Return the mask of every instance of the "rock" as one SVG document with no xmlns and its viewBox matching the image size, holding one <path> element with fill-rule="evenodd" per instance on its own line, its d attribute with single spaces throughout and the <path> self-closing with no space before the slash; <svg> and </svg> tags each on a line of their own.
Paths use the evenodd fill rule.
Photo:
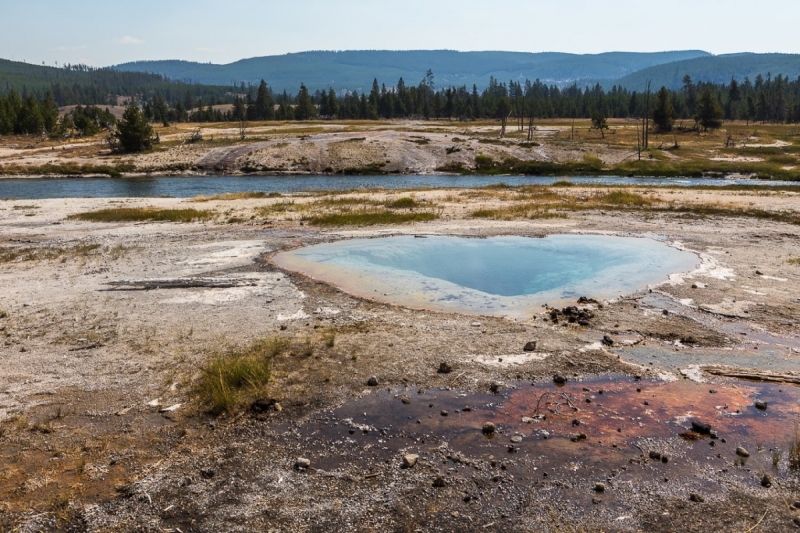
<svg viewBox="0 0 800 533">
<path fill-rule="evenodd" d="M 692 427 L 692 431 L 702 435 L 710 435 L 712 429 L 711 425 L 698 421 L 693 420 L 691 423 Z"/>
<path fill-rule="evenodd" d="M 200 474 L 203 479 L 210 479 L 214 477 L 216 472 L 212 469 L 200 469 Z"/>
<path fill-rule="evenodd" d="M 698 503 L 703 503 L 705 500 L 703 496 L 699 494 L 695 493 L 690 493 L 690 498 L 689 496 L 690 501 Z"/>
<path fill-rule="evenodd" d="M 374 387 L 380 385 L 376 376 L 370 376 L 367 382 L 368 387 L 369 386 Z"/>
<path fill-rule="evenodd" d="M 159 410 L 159 413 L 170 413 L 175 411 L 179 409 L 182 405 L 183 404 L 177 403 L 179 404 L 174 404 L 168 407 L 165 407 Z"/>
<path fill-rule="evenodd" d="M 485 422 L 482 428 L 482 432 L 487 435 L 492 435 L 495 433 L 496 429 L 495 424 L 491 422 Z"/>
<path fill-rule="evenodd" d="M 443 477 L 437 477 L 433 482 L 433 487 L 438 488 L 442 488 L 446 486 L 446 483 Z"/>
<path fill-rule="evenodd" d="M 402 403 L 407 405 L 411 403 L 410 397 L 409 397 L 405 395 L 400 397 Z"/>
<path fill-rule="evenodd" d="M 592 499 L 592 503 L 596 505 L 602 503 L 602 501 L 600 498 L 594 497 Z"/>
<path fill-rule="evenodd" d="M 437 371 L 437 373 L 442 374 L 447 374 L 451 373 L 453 369 L 451 365 L 449 363 L 445 362 L 441 362 Z"/>
<path fill-rule="evenodd" d="M 650 451 L 649 454 L 650 459 L 658 461 L 660 461 L 662 457 L 660 453 L 656 451 Z"/>
<path fill-rule="evenodd" d="M 604 483 L 600 482 L 596 482 L 594 488 L 595 492 L 604 492 L 606 488 Z"/>
<path fill-rule="evenodd" d="M 796 509 L 800 509 L 800 501 L 796 501 L 793 503 L 793 507 Z"/>
<path fill-rule="evenodd" d="M 757 270 L 756 269 L 755 274 L 759 276 L 763 276 L 764 274 L 759 270 Z"/>
<path fill-rule="evenodd" d="M 490 391 L 495 394 L 498 393 L 501 387 L 501 384 L 497 382 L 492 382 L 490 386 Z"/>
<path fill-rule="evenodd" d="M 288 328 L 288 326 L 284 324 L 283 323 L 280 327 L 281 332 L 282 331 L 286 331 Z"/>
<path fill-rule="evenodd" d="M 263 398 L 255 400 L 251 405 L 249 409 L 253 412 L 258 414 L 267 412 L 271 410 L 278 412 L 282 410 L 280 403 L 278 403 L 276 399 L 272 398 L 269 399 Z"/>
<path fill-rule="evenodd" d="M 697 284 L 695 283 L 694 282 L 691 286 L 692 289 L 697 289 L 699 288 Z"/>
<path fill-rule="evenodd" d="M 25 346 L 21 346 L 19 349 L 19 352 L 27 352 L 27 348 Z"/>
<path fill-rule="evenodd" d="M 512 443 L 520 443 L 523 439 L 524 438 L 520 435 L 514 435 L 510 439 Z"/>
<path fill-rule="evenodd" d="M 768 406 L 768 402 L 761 400 L 757 400 L 755 403 L 755 408 L 761 410 L 766 411 Z"/>
<path fill-rule="evenodd" d="M 665 464 L 667 464 L 669 461 L 669 457 L 666 455 L 662 455 L 661 458 L 661 462 Z"/>
<path fill-rule="evenodd" d="M 601 340 L 602 345 L 606 346 L 611 347 L 615 345 L 615 343 L 614 339 L 607 335 L 604 335 L 602 342 Z"/>
<path fill-rule="evenodd" d="M 537 345 L 537 341 L 530 341 L 525 344 L 523 351 L 528 352 L 534 352 L 536 349 Z"/>
<path fill-rule="evenodd" d="M 741 457 L 746 458 L 750 457 L 750 454 L 744 447 L 740 446 L 736 448 L 736 455 L 740 456 Z"/>
<path fill-rule="evenodd" d="M 800 518 L 794 518 L 793 521 L 794 525 L 800 528 Z"/>
<path fill-rule="evenodd" d="M 585 296 L 580 296 L 577 302 L 577 303 L 582 305 L 589 304 L 596 304 L 600 303 L 596 300 Z"/>
<path fill-rule="evenodd" d="M 308 458 L 298 457 L 295 462 L 294 467 L 297 470 L 306 470 L 311 467 L 311 462 Z"/>
<path fill-rule="evenodd" d="M 772 478 L 770 474 L 765 473 L 762 478 L 761 481 L 761 486 L 765 488 L 769 488 L 772 487 L 773 482 Z"/>
<path fill-rule="evenodd" d="M 417 463 L 419 459 L 419 455 L 415 454 L 407 454 L 403 456 L 403 468 L 413 468 Z"/>
<path fill-rule="evenodd" d="M 449 411 L 443 410 L 440 412 L 441 416 L 447 417 L 449 413 L 447 412 Z"/>
<path fill-rule="evenodd" d="M 472 322 L 471 325 L 473 327 L 481 327 L 481 323 L 479 322 Z"/>
<path fill-rule="evenodd" d="M 577 442 L 582 441 L 587 439 L 587 435 L 584 433 L 581 433 L 570 436 L 570 440 L 573 442 Z"/>
<path fill-rule="evenodd" d="M 553 376 L 553 382 L 557 384 L 564 384 L 567 382 L 567 378 L 561 375 L 557 374 Z"/>
</svg>

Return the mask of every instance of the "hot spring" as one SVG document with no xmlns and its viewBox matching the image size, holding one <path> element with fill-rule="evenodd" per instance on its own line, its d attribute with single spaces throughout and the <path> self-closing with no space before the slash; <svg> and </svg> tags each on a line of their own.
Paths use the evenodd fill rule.
<svg viewBox="0 0 800 533">
<path fill-rule="evenodd" d="M 279 266 L 334 285 L 351 294 L 409 307 L 459 313 L 527 318 L 544 304 L 559 306 L 574 302 L 579 296 L 606 299 L 637 292 L 667 280 L 670 274 L 694 270 L 699 261 L 698 256 L 649 238 L 623 237 L 599 235 L 554 235 L 543 238 L 512 237 L 472 238 L 441 236 L 405 236 L 348 240 L 311 246 L 277 254 L 273 261 Z"/>
</svg>

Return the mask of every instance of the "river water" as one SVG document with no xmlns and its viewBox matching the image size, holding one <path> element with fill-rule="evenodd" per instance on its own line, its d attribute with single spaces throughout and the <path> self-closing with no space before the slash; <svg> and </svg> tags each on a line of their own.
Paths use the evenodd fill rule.
<svg viewBox="0 0 800 533">
<path fill-rule="evenodd" d="M 567 180 L 576 184 L 625 185 L 651 186 L 656 185 L 687 186 L 764 185 L 794 185 L 790 182 L 740 179 L 675 178 L 576 177 L 495 176 L 414 175 L 364 176 L 297 175 L 293 176 L 211 176 L 189 177 L 161 176 L 138 178 L 84 178 L 0 179 L 0 198 L 31 199 L 95 197 L 100 198 L 135 197 L 163 197 L 190 198 L 203 195 L 254 191 L 284 193 L 326 190 L 338 191 L 356 189 L 470 188 L 504 183 L 511 186 L 528 185 L 548 185 L 560 180 Z"/>
</svg>

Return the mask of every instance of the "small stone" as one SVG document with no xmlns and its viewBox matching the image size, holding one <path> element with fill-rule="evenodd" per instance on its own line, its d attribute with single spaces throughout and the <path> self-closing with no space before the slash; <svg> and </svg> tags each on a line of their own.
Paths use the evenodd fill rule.
<svg viewBox="0 0 800 533">
<path fill-rule="evenodd" d="M 446 483 L 443 477 L 437 477 L 433 482 L 433 487 L 438 488 L 442 488 L 446 486 Z"/>
<path fill-rule="evenodd" d="M 695 493 L 690 493 L 690 498 L 689 496 L 690 501 L 698 503 L 703 503 L 705 500 L 703 496 L 699 494 Z"/>
<path fill-rule="evenodd" d="M 577 442 L 582 441 L 587 439 L 587 435 L 584 433 L 578 433 L 580 434 L 572 435 L 569 439 L 573 442 Z"/>
<path fill-rule="evenodd" d="M 300 457 L 296 459 L 294 466 L 296 470 L 307 470 L 311 465 L 311 461 L 306 458 Z"/>
<path fill-rule="evenodd" d="M 596 482 L 594 488 L 595 492 L 604 492 L 606 488 L 604 483 L 600 482 Z"/>
<path fill-rule="evenodd" d="M 662 455 L 661 458 L 661 462 L 665 464 L 667 464 L 669 461 L 669 457 L 666 455 Z"/>
<path fill-rule="evenodd" d="M 594 497 L 592 499 L 592 503 L 596 505 L 602 503 L 602 501 L 600 498 Z"/>
<path fill-rule="evenodd" d="M 668 316 L 669 315 L 669 311 L 665 309 L 662 311 L 662 315 L 664 316 Z"/>
<path fill-rule="evenodd" d="M 447 412 L 449 411 L 443 410 L 440 412 L 441 416 L 447 417 L 449 413 Z"/>
<path fill-rule="evenodd" d="M 368 387 L 369 386 L 374 387 L 379 385 L 379 383 L 377 377 L 374 376 L 370 376 L 367 382 Z"/>
<path fill-rule="evenodd" d="M 400 398 L 402 403 L 407 405 L 411 403 L 410 397 L 404 395 Z"/>
<path fill-rule="evenodd" d="M 21 346 L 19 350 L 19 352 L 27 352 L 27 348 L 25 346 Z"/>
<path fill-rule="evenodd" d="M 800 528 L 800 518 L 794 518 L 793 521 L 794 525 Z"/>
<path fill-rule="evenodd" d="M 698 421 L 692 421 L 691 423 L 693 431 L 699 434 L 705 435 L 709 435 L 712 429 L 710 424 L 708 424 Z"/>
<path fill-rule="evenodd" d="M 610 337 L 608 335 L 604 335 L 602 341 L 601 341 L 603 345 L 610 347 L 614 346 L 614 340 Z"/>
<path fill-rule="evenodd" d="M 567 378 L 561 375 L 557 374 L 553 376 L 553 382 L 557 384 L 564 384 L 567 382 Z"/>
<path fill-rule="evenodd" d="M 498 393 L 501 387 L 500 383 L 496 382 L 492 382 L 490 386 L 490 391 L 495 394 Z"/>
<path fill-rule="evenodd" d="M 251 405 L 249 409 L 253 412 L 258 414 L 267 412 L 273 410 L 280 412 L 282 409 L 279 403 L 273 398 L 270 399 L 263 398 L 255 400 Z"/>
<path fill-rule="evenodd" d="M 534 352 L 536 349 L 537 345 L 537 341 L 530 341 L 525 344 L 525 345 L 523 349 L 525 352 Z"/>
<path fill-rule="evenodd" d="M 524 438 L 520 435 L 515 435 L 510 438 L 511 442 L 516 443 L 520 443 L 523 439 Z"/>
<path fill-rule="evenodd" d="M 419 459 L 419 454 L 407 454 L 403 456 L 403 468 L 413 468 L 417 463 Z"/>
<path fill-rule="evenodd" d="M 693 283 L 691 287 L 693 289 L 697 289 L 699 288 L 697 284 L 695 283 Z"/>
<path fill-rule="evenodd" d="M 755 405 L 756 409 L 766 411 L 768 406 L 768 402 L 761 400 L 756 400 Z"/>
<path fill-rule="evenodd" d="M 288 326 L 284 324 L 280 326 L 280 330 L 282 331 L 286 331 L 288 328 Z"/>
<path fill-rule="evenodd" d="M 451 373 L 453 369 L 451 365 L 449 363 L 445 362 L 441 362 L 437 371 L 437 373 L 442 374 L 447 374 Z"/>
<path fill-rule="evenodd" d="M 765 488 L 769 488 L 772 486 L 773 482 L 771 475 L 765 473 L 762 478 L 761 481 L 761 486 Z"/>
<path fill-rule="evenodd" d="M 765 275 L 759 270 L 756 270 L 755 273 L 757 275 L 761 276 Z"/>
<path fill-rule="evenodd" d="M 800 501 L 796 501 L 793 503 L 793 507 L 796 509 L 800 509 Z"/>
<path fill-rule="evenodd" d="M 496 429 L 494 423 L 490 422 L 485 422 L 482 428 L 482 432 L 487 435 L 492 435 L 495 433 Z"/>
<path fill-rule="evenodd" d="M 744 447 L 740 446 L 736 448 L 736 455 L 740 456 L 741 457 L 746 458 L 750 456 L 750 454 Z"/>
<path fill-rule="evenodd" d="M 660 453 L 656 451 L 650 451 L 649 454 L 650 459 L 658 461 L 660 461 L 662 457 Z"/>
</svg>

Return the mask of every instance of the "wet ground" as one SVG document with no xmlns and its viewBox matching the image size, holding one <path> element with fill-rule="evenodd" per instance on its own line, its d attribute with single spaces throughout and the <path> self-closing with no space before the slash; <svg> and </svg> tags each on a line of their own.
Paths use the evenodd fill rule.
<svg viewBox="0 0 800 533">
<path fill-rule="evenodd" d="M 403 453 L 420 455 L 419 461 L 431 470 L 431 483 L 440 476 L 446 485 L 458 485 L 466 502 L 479 507 L 494 506 L 503 496 L 503 484 L 549 490 L 560 499 L 568 499 L 578 515 L 597 506 L 620 520 L 633 510 L 635 493 L 643 492 L 688 498 L 693 492 L 705 499 L 723 498 L 734 483 L 756 492 L 771 490 L 761 485 L 767 473 L 773 484 L 790 485 L 797 482 L 797 473 L 789 464 L 788 449 L 797 436 L 800 413 L 800 387 L 737 381 L 710 386 L 686 380 L 668 382 L 612 375 L 583 381 L 568 380 L 566 384 L 520 382 L 500 386 L 497 393 L 468 394 L 455 390 L 405 388 L 384 390 L 347 403 L 337 409 L 321 413 L 314 422 L 287 429 L 285 435 L 301 440 L 301 449 L 317 471 L 335 471 L 353 463 L 389 464 L 399 467 Z M 766 402 L 766 411 L 755 407 L 756 400 Z M 711 425 L 709 430 L 694 426 L 692 422 Z M 483 430 L 486 423 L 494 424 L 494 432 Z"/>
</svg>

